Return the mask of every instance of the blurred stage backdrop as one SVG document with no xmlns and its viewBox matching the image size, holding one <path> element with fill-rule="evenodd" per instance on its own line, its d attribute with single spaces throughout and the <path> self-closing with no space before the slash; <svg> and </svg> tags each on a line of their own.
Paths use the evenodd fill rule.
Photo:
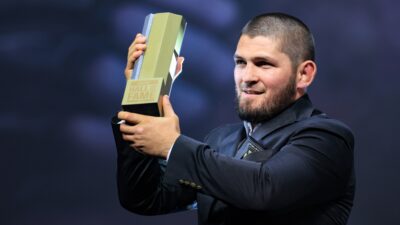
<svg viewBox="0 0 400 225">
<path fill-rule="evenodd" d="M 168 11 L 184 15 L 188 22 L 182 53 L 185 57 L 184 71 L 174 85 L 171 98 L 176 111 L 180 116 L 183 133 L 201 140 L 207 132 L 221 124 L 238 121 L 234 108 L 233 56 L 241 27 L 253 16 L 262 12 L 281 11 L 297 16 L 307 23 L 315 35 L 317 50 L 318 76 L 309 91 L 314 104 L 332 116 L 342 120 L 353 128 L 356 138 L 357 194 L 349 225 L 400 224 L 399 176 L 400 168 L 399 119 L 400 111 L 399 98 L 400 20 L 400 1 L 298 1 L 281 0 L 277 1 L 179 0 L 118 1 L 104 0 L 57 0 L 1 0 L 0 5 L 0 64 L 1 88 L 0 137 L 1 143 L 0 224 L 5 225 L 69 225 L 73 224 L 94 225 L 197 224 L 196 211 L 151 217 L 139 216 L 128 212 L 119 205 L 116 187 L 116 153 L 109 120 L 119 110 L 125 82 L 123 74 L 127 50 L 136 33 L 141 31 L 145 16 L 150 13 Z"/>
</svg>

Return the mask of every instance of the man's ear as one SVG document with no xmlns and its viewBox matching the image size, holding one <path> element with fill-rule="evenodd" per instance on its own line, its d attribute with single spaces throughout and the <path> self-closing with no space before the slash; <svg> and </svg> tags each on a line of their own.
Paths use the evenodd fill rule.
<svg viewBox="0 0 400 225">
<path fill-rule="evenodd" d="M 297 88 L 300 89 L 304 89 L 304 90 L 309 86 L 310 86 L 313 81 L 317 71 L 317 67 L 314 61 L 310 60 L 306 60 L 299 65 L 297 71 Z"/>
</svg>

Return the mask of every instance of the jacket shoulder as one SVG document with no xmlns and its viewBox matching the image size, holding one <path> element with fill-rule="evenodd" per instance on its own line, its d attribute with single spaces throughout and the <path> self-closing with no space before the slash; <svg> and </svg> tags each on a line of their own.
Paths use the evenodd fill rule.
<svg viewBox="0 0 400 225">
<path fill-rule="evenodd" d="M 319 130 L 321 131 L 330 133 L 341 138 L 345 140 L 352 145 L 353 145 L 354 141 L 354 137 L 353 132 L 350 127 L 341 121 L 329 117 L 324 114 L 319 115 L 313 116 L 309 118 L 299 122 L 299 132 L 306 130 Z"/>
</svg>

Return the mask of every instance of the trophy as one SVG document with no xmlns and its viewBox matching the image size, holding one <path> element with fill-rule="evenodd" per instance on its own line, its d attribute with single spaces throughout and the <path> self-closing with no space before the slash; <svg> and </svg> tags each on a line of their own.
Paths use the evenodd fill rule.
<svg viewBox="0 0 400 225">
<path fill-rule="evenodd" d="M 186 27 L 186 21 L 182 16 L 171 13 L 157 13 L 146 16 L 142 34 L 146 35 L 146 50 L 135 63 L 131 78 L 127 81 L 122 103 L 123 110 L 146 115 L 157 116 L 162 116 L 162 96 L 170 94 L 171 88 L 174 80 L 177 61 L 180 51 Z"/>
</svg>

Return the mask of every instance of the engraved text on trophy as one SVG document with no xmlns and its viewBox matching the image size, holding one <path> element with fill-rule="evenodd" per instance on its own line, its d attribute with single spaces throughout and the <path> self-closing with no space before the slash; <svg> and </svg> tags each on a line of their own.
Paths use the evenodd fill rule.
<svg viewBox="0 0 400 225">
<path fill-rule="evenodd" d="M 131 83 L 130 86 L 129 94 L 128 98 L 128 102 L 133 103 L 139 103 L 153 100 L 158 94 L 157 91 L 158 83 L 156 80 L 152 80 L 148 81 L 143 80 L 143 81 L 136 83 Z"/>
</svg>

